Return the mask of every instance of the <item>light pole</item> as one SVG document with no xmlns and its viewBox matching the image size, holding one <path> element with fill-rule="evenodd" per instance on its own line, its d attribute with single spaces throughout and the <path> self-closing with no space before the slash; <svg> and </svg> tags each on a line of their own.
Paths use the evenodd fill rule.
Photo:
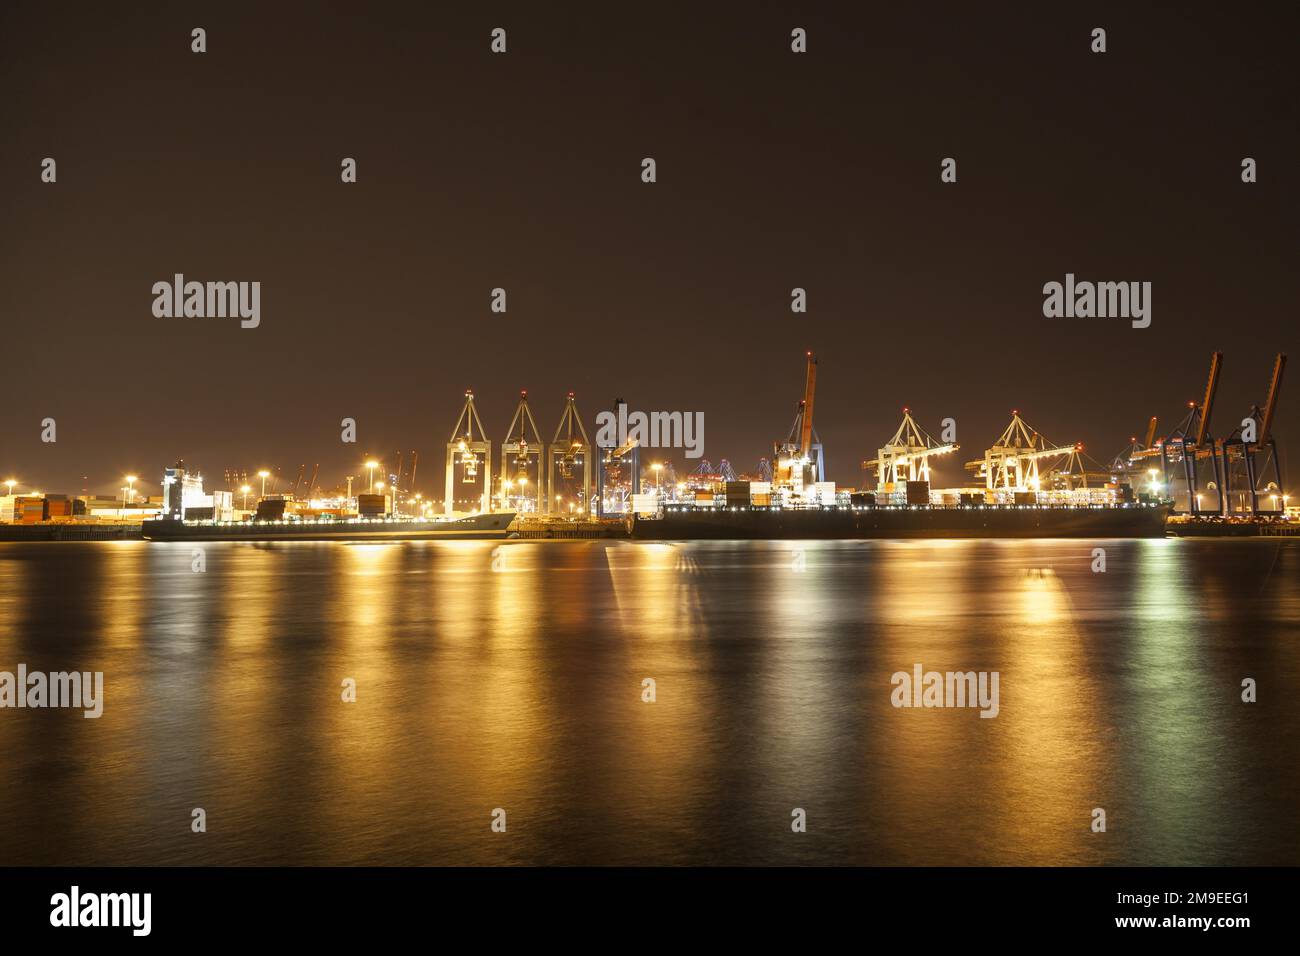
<svg viewBox="0 0 1300 956">
<path fill-rule="evenodd" d="M 662 464 L 658 463 L 655 463 L 651 466 L 655 473 L 656 481 L 656 489 L 657 497 L 661 489 L 661 482 Z"/>
<path fill-rule="evenodd" d="M 369 493 L 373 494 L 375 485 L 374 478 L 374 472 L 378 465 L 378 461 L 370 460 L 365 462 L 365 466 L 369 471 Z"/>
<path fill-rule="evenodd" d="M 134 475 L 126 475 L 125 479 L 127 483 L 128 493 L 128 497 L 127 504 L 132 504 L 134 500 L 133 486 L 138 477 Z"/>
<path fill-rule="evenodd" d="M 251 488 L 248 484 L 244 484 L 239 488 L 243 496 L 243 511 L 247 512 L 247 498 Z"/>
<path fill-rule="evenodd" d="M 8 494 L 12 496 L 14 487 L 18 482 L 14 479 L 9 479 L 4 482 L 8 488 Z"/>
<path fill-rule="evenodd" d="M 257 476 L 261 478 L 261 497 L 265 499 L 266 493 L 266 480 L 271 473 L 267 470 L 264 469 L 257 472 Z"/>
</svg>

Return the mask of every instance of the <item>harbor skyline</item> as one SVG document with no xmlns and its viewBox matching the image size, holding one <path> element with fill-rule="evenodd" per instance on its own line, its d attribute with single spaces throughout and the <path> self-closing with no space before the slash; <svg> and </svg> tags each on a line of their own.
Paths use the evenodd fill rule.
<svg viewBox="0 0 1300 956">
<path fill-rule="evenodd" d="M 294 481 L 295 473 L 304 468 L 308 474 L 319 474 L 322 488 L 331 491 L 344 488 L 349 478 L 360 479 L 364 477 L 367 462 L 375 462 L 385 475 L 401 466 L 402 457 L 414 452 L 425 456 L 430 497 L 441 497 L 444 490 L 440 482 L 440 459 L 446 445 L 455 435 L 453 410 L 463 404 L 465 394 L 473 394 L 481 417 L 488 419 L 483 431 L 499 450 L 504 449 L 510 433 L 504 426 L 493 428 L 497 423 L 509 420 L 508 410 L 494 417 L 489 408 L 510 408 L 503 403 L 484 399 L 478 392 L 466 391 L 449 396 L 448 413 L 443 417 L 444 429 L 432 422 L 423 432 L 423 443 L 409 442 L 379 448 L 361 441 L 358 434 L 360 424 L 353 419 L 342 419 L 335 423 L 324 422 L 319 429 L 312 430 L 323 438 L 321 446 L 307 450 L 307 457 L 296 463 L 284 460 L 283 453 L 270 452 L 259 457 L 240 452 L 234 461 L 208 462 L 203 452 L 204 439 L 197 437 L 188 442 L 178 437 L 173 446 L 178 450 L 171 459 L 154 463 L 152 476 L 149 468 L 132 464 L 141 458 L 125 450 L 115 453 L 114 461 L 128 463 L 118 469 L 106 468 L 99 462 L 88 468 L 84 461 L 70 473 L 57 471 L 48 465 L 41 467 L 40 460 L 58 457 L 66 462 L 67 454 L 60 456 L 54 450 L 56 442 L 41 442 L 39 422 L 35 442 L 6 444 L 7 450 L 26 444 L 42 447 L 41 451 L 31 453 L 29 463 L 25 465 L 15 459 L 0 462 L 1 483 L 7 481 L 19 492 L 44 489 L 66 493 L 111 496 L 122 493 L 124 477 L 131 476 L 140 485 L 131 492 L 145 496 L 161 492 L 161 476 L 165 467 L 177 460 L 184 460 L 223 487 L 229 486 L 228 474 L 241 473 L 248 479 L 267 469 L 273 493 L 283 493 L 283 486 Z M 676 465 L 680 476 L 703 464 L 715 465 L 726 460 L 737 475 L 755 473 L 760 462 L 771 462 L 773 441 L 779 441 L 788 429 L 774 421 L 768 441 L 753 448 L 749 457 L 711 451 L 726 441 L 712 438 L 712 445 L 707 445 L 703 439 L 705 412 L 677 412 L 679 420 L 683 414 L 697 416 L 700 439 L 697 445 L 684 449 L 667 443 L 647 445 L 641 466 L 644 470 L 654 463 Z M 859 486 L 871 483 L 871 476 L 864 473 L 862 465 L 884 439 L 891 426 L 854 448 L 840 449 L 828 448 L 826 474 L 844 486 Z M 1077 445 L 1100 467 L 1107 467 L 1139 440 L 1148 422 L 1143 418 L 1127 435 L 1116 431 L 1108 444 L 1096 444 L 1073 437 L 1058 435 L 1055 429 L 1044 428 L 1043 433 L 1068 439 L 1064 444 Z M 1238 409 L 1247 416 L 1252 406 L 1263 408 L 1268 391 L 1268 376 L 1261 374 L 1255 378 L 1266 387 L 1248 390 L 1249 400 L 1240 395 L 1224 395 L 1218 408 L 1231 410 L 1220 413 L 1221 427 L 1210 431 L 1228 433 L 1238 422 L 1231 409 Z M 582 422 L 601 448 L 615 448 L 620 442 L 601 441 L 601 422 L 616 419 L 615 400 L 582 416 Z M 563 425 L 564 395 L 557 397 L 553 404 L 563 411 L 549 418 L 543 409 L 547 396 L 531 394 L 528 401 L 537 408 L 541 439 L 548 444 L 552 439 L 550 423 L 557 420 Z M 1156 415 L 1160 424 L 1155 434 L 1156 440 L 1163 441 L 1177 419 L 1187 413 L 1184 403 L 1164 402 L 1165 415 Z M 787 419 L 798 412 L 798 382 L 788 355 L 783 365 L 787 397 Z M 836 435 L 844 430 L 837 422 L 837 410 L 824 399 L 818 405 L 817 430 Z M 935 469 L 952 485 L 962 484 L 963 480 L 959 463 L 946 468 L 936 460 Z M 852 371 L 836 368 L 833 363 L 820 380 L 825 390 L 837 391 L 832 384 L 837 374 Z M 954 426 L 977 419 L 964 413 L 960 418 L 935 414 L 926 418 L 933 424 L 951 418 Z M 964 428 L 961 433 L 969 446 L 982 446 L 993 438 L 994 429 L 987 435 L 966 436 Z M 709 435 L 727 431 L 725 421 L 736 417 L 733 409 L 731 415 L 713 416 L 711 420 L 724 419 L 722 426 L 715 425 Z M 626 436 L 627 405 L 624 401 L 622 432 L 609 432 L 623 440 Z M 1284 413 L 1272 427 L 1273 432 L 1286 433 Z M 1286 391 L 1281 389 L 1277 409 L 1283 409 L 1289 404 Z M 645 418 L 656 414 L 635 408 L 632 412 Z M 584 404 L 570 391 L 567 398 L 582 408 Z M 509 397 L 511 407 L 519 401 L 519 392 Z M 848 413 L 861 414 L 862 406 L 854 406 Z M 908 415 L 913 410 L 904 404 L 899 410 Z M 352 441 L 340 441 L 340 435 L 351 434 Z M 1009 413 L 1017 417 L 1022 410 L 1013 407 Z M 1194 373 L 1190 371 L 1185 381 L 1195 382 Z M 1240 382 L 1244 375 L 1223 377 Z M 146 437 L 139 444 L 152 445 L 154 441 Z M 1090 431 L 1097 432 L 1102 428 L 1094 422 Z M 990 418 L 988 414 L 980 414 L 979 419 Z M 405 458 L 406 468 L 410 467 L 410 458 Z M 305 475 L 297 473 L 299 483 Z M 819 357 L 819 363 L 825 363 L 825 357 Z M 690 438 L 689 423 L 685 433 Z"/>
</svg>

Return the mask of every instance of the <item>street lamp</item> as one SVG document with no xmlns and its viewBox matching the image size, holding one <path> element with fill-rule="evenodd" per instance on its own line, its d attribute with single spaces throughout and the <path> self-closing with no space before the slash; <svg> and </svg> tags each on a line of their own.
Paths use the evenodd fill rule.
<svg viewBox="0 0 1300 956">
<path fill-rule="evenodd" d="M 251 488 L 248 484 L 244 484 L 239 488 L 243 496 L 243 509 L 241 510 L 247 511 L 247 498 Z"/>
<path fill-rule="evenodd" d="M 655 463 L 651 466 L 655 473 L 656 479 L 656 491 L 659 492 L 660 488 L 660 481 L 662 469 L 662 463 Z"/>
<path fill-rule="evenodd" d="M 14 487 L 18 482 L 14 479 L 9 479 L 4 482 L 8 488 L 8 494 L 12 496 Z"/>
<path fill-rule="evenodd" d="M 266 494 L 266 480 L 271 473 L 267 470 L 259 470 L 256 475 L 261 478 L 262 482 L 261 487 L 261 497 L 265 498 Z"/>
<path fill-rule="evenodd" d="M 129 498 L 127 503 L 133 503 L 134 498 L 133 486 L 138 477 L 134 475 L 126 475 L 125 478 L 127 485 Z"/>
<path fill-rule="evenodd" d="M 373 494 L 375 485 L 374 478 L 374 472 L 378 465 L 378 461 L 370 460 L 365 462 L 365 466 L 369 471 L 369 493 Z"/>
</svg>

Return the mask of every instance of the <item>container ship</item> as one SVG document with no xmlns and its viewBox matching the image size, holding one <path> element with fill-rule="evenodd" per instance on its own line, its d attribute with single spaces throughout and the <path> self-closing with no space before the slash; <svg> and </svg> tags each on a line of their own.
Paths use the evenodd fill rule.
<svg viewBox="0 0 1300 956">
<path fill-rule="evenodd" d="M 317 540 L 502 539 L 512 535 L 511 525 L 517 515 L 514 511 L 500 511 L 455 518 L 413 518 L 393 516 L 256 519 L 243 521 L 184 520 L 163 518 L 143 522 L 142 533 L 145 539 L 157 541 L 195 541 L 280 540 L 313 541 Z"/>
<path fill-rule="evenodd" d="M 866 539 L 893 538 L 1164 538 L 1168 507 L 1150 504 L 1124 504 L 1111 506 L 1048 506 L 1012 505 L 936 506 L 929 505 L 802 508 L 731 507 L 721 508 L 666 507 L 655 517 L 635 516 L 632 526 L 632 537 L 649 540 L 730 539 Z"/>
<path fill-rule="evenodd" d="M 642 539 L 1087 538 L 1163 538 L 1171 504 L 1154 490 L 1142 493 L 1108 469 L 1089 467 L 1081 446 L 1050 443 L 1013 410 L 1011 423 L 983 457 L 965 464 L 973 479 L 963 486 L 938 490 L 931 488 L 931 463 L 961 448 L 947 433 L 936 439 L 919 426 L 907 407 L 897 431 L 862 468 L 869 490 L 841 489 L 825 478 L 824 449 L 812 423 L 817 369 L 816 358 L 808 352 L 804 395 L 786 439 L 774 443 L 769 472 L 750 479 L 699 473 L 677 489 L 677 500 L 662 501 L 659 494 L 633 494 L 631 536 Z"/>
</svg>

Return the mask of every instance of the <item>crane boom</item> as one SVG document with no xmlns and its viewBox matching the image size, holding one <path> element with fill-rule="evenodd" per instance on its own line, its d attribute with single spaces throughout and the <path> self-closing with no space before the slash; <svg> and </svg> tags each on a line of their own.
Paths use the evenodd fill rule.
<svg viewBox="0 0 1300 956">
<path fill-rule="evenodd" d="M 1158 423 L 1158 416 L 1152 416 L 1150 419 L 1143 447 L 1146 448 L 1152 448 Z"/>
<path fill-rule="evenodd" d="M 801 455 L 805 460 L 810 456 L 812 437 L 814 401 L 817 361 L 812 352 L 808 352 L 805 391 L 802 411 L 800 445 Z"/>
<path fill-rule="evenodd" d="M 1224 353 L 1215 351 L 1212 355 L 1211 365 L 1204 398 L 1200 408 L 1200 415 L 1195 440 L 1197 448 L 1203 445 L 1209 429 L 1209 425 Z"/>
<path fill-rule="evenodd" d="M 1267 442 L 1270 437 L 1286 361 L 1286 353 L 1278 353 L 1271 378 L 1268 395 L 1263 412 L 1261 426 L 1258 439 L 1260 444 Z"/>
</svg>

